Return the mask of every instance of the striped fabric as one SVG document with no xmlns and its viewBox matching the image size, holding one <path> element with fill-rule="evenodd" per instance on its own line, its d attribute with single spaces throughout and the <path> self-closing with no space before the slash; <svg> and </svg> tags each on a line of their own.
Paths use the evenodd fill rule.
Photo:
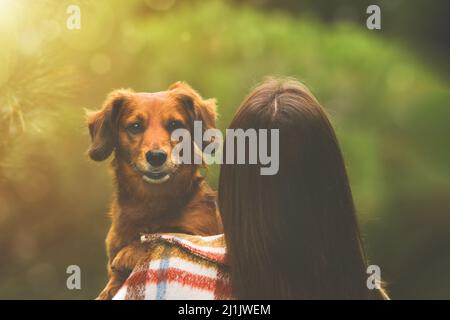
<svg viewBox="0 0 450 320">
<path fill-rule="evenodd" d="M 159 234 L 143 235 L 140 240 L 149 245 L 149 257 L 135 268 L 122 287 L 115 296 L 114 300 L 157 300 L 190 299 L 195 300 L 210 299 L 232 299 L 229 277 L 229 272 L 225 257 L 225 244 L 223 234 L 205 237 L 171 233 L 173 234 Z"/>
</svg>

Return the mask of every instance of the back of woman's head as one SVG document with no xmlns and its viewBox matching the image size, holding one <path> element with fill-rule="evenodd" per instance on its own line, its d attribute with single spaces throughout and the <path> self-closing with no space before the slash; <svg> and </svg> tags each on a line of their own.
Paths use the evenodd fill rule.
<svg viewBox="0 0 450 320">
<path fill-rule="evenodd" d="M 334 299 L 363 299 L 372 296 L 366 286 L 366 269 L 352 196 L 342 155 L 333 129 L 321 106 L 305 86 L 296 81 L 269 80 L 255 88 L 243 102 L 230 125 L 230 129 L 279 129 L 279 172 L 274 175 L 261 175 L 261 164 L 224 164 L 221 168 L 219 187 L 219 205 L 223 221 L 231 269 L 233 290 L 238 299 Z"/>
</svg>

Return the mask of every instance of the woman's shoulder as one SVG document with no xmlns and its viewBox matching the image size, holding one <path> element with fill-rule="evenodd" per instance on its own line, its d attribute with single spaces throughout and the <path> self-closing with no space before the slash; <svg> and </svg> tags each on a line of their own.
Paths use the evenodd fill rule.
<svg viewBox="0 0 450 320">
<path fill-rule="evenodd" d="M 226 265 L 226 249 L 224 235 L 222 234 L 207 236 L 202 236 L 177 233 L 161 233 L 157 234 L 143 234 L 141 237 L 141 243 L 147 243 L 151 245 L 160 244 L 167 246 L 173 246 L 184 250 L 188 254 L 194 255 L 211 262 Z"/>
<path fill-rule="evenodd" d="M 228 268 L 226 261 L 225 243 L 223 234 L 208 237 L 174 233 L 162 233 L 160 234 L 144 234 L 141 238 L 141 243 L 148 244 L 149 252 L 148 257 L 137 266 L 114 298 L 116 299 L 231 299 L 231 293 Z"/>
</svg>

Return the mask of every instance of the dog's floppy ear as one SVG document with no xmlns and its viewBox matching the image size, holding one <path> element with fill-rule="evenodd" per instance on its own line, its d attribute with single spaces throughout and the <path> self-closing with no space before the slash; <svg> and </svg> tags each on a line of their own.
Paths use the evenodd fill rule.
<svg viewBox="0 0 450 320">
<path fill-rule="evenodd" d="M 216 100 L 214 99 L 204 99 L 190 86 L 186 83 L 182 82 L 176 82 L 168 88 L 175 93 L 176 97 L 185 107 L 193 116 L 193 120 L 202 121 L 203 131 L 210 129 L 216 128 L 217 111 Z"/>
<path fill-rule="evenodd" d="M 216 128 L 217 113 L 216 109 L 217 111 L 216 99 L 212 98 L 211 99 L 207 99 L 202 101 L 198 109 L 197 117 L 201 120 L 203 121 L 204 130 Z"/>
<path fill-rule="evenodd" d="M 132 92 L 129 90 L 117 90 L 110 93 L 107 98 L 102 107 L 99 111 L 87 111 L 87 122 L 92 142 L 88 152 L 89 157 L 96 161 L 102 161 L 108 158 L 113 151 L 116 143 L 116 138 L 118 123 L 123 106 Z"/>
<path fill-rule="evenodd" d="M 176 98 L 184 107 L 189 114 L 192 121 L 191 125 L 193 125 L 195 121 L 202 121 L 202 133 L 203 135 L 207 129 L 216 129 L 217 109 L 215 99 L 204 99 L 189 85 L 183 82 L 176 82 L 169 87 L 169 90 L 172 91 Z M 208 141 L 203 141 L 202 145 L 199 145 L 200 151 L 203 152 L 207 146 L 214 142 L 214 136 Z"/>
</svg>

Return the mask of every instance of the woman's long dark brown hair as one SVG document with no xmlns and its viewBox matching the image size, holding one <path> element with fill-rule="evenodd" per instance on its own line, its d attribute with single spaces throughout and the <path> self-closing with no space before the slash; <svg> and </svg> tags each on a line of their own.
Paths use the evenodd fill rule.
<svg viewBox="0 0 450 320">
<path fill-rule="evenodd" d="M 342 155 L 333 129 L 326 115 L 318 102 L 305 86 L 294 80 L 269 80 L 257 87 L 243 102 L 230 125 L 230 129 L 279 129 L 279 172 L 275 175 L 260 175 L 260 165 L 224 164 L 221 168 L 219 184 L 219 205 L 223 221 L 234 294 L 238 299 L 367 299 L 380 296 L 371 292 L 366 285 L 366 263 L 362 247 L 353 199 Z"/>
</svg>

